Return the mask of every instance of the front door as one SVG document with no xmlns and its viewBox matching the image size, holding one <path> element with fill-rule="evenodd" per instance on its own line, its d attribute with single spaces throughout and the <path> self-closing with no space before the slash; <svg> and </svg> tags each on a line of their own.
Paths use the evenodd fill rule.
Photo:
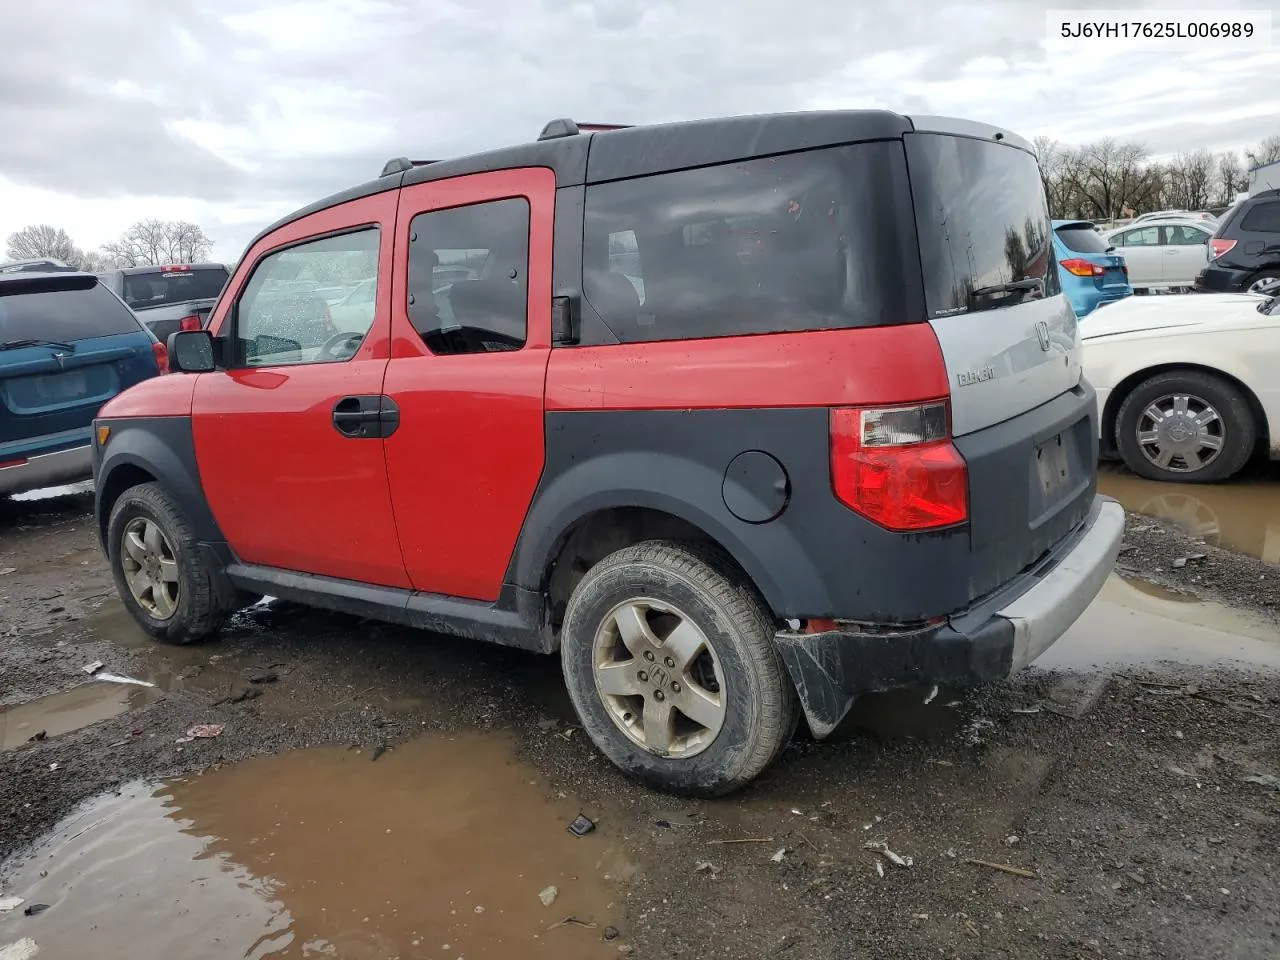
<svg viewBox="0 0 1280 960">
<path fill-rule="evenodd" d="M 397 194 L 392 190 L 315 213 L 277 231 L 249 251 L 231 284 L 235 294 L 222 299 L 210 327 L 222 341 L 227 369 L 201 375 L 193 396 L 193 431 L 201 480 L 214 515 L 235 554 L 244 562 L 388 586 L 408 587 L 393 518 L 381 438 L 395 424 L 379 414 L 388 354 L 391 265 Z M 338 300 L 367 280 L 374 282 L 375 294 L 362 314 L 351 310 L 336 329 L 325 295 Z"/>
<path fill-rule="evenodd" d="M 1151 226 L 1139 226 L 1125 231 L 1112 240 L 1124 257 L 1128 268 L 1130 283 L 1135 287 L 1160 286 L 1163 282 L 1162 248 L 1160 242 L 1160 227 L 1156 225 Z"/>
<path fill-rule="evenodd" d="M 1197 275 L 1204 267 L 1207 261 L 1207 242 L 1211 234 L 1194 226 L 1182 224 L 1162 225 L 1162 246 L 1163 280 L 1167 285 L 1191 287 Z"/>
<path fill-rule="evenodd" d="M 479 174 L 403 187 L 398 214 L 391 312 L 392 356 L 383 390 L 400 408 L 401 428 L 384 441 L 387 471 L 405 565 L 414 588 L 427 592 L 490 601 L 495 600 L 542 471 L 544 456 L 543 390 L 550 349 L 551 257 L 556 178 L 549 169 L 535 168 Z"/>
</svg>

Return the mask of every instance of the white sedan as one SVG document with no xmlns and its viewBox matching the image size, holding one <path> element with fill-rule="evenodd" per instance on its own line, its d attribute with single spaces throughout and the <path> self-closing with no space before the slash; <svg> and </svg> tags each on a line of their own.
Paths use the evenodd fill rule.
<svg viewBox="0 0 1280 960">
<path fill-rule="evenodd" d="M 1134 223 L 1106 234 L 1105 238 L 1125 260 L 1131 284 L 1135 290 L 1151 291 L 1190 288 L 1207 261 L 1207 243 L 1218 226 L 1214 221 L 1189 218 L 1152 220 Z"/>
<path fill-rule="evenodd" d="M 1130 297 L 1101 308 L 1081 322 L 1085 375 L 1097 391 L 1101 456 L 1122 459 L 1132 471 L 1151 480 L 1202 483 L 1222 481 L 1240 470 L 1261 445 L 1273 460 L 1280 460 L 1280 298 L 1249 294 L 1192 294 L 1176 297 Z"/>
</svg>

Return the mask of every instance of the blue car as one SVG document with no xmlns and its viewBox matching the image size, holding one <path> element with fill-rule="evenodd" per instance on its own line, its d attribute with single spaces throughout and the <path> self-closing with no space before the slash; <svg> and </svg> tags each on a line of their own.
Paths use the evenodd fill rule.
<svg viewBox="0 0 1280 960">
<path fill-rule="evenodd" d="M 1101 306 L 1134 294 L 1124 259 L 1094 228 L 1092 222 L 1081 220 L 1055 220 L 1052 224 L 1054 232 L 1054 245 L 1062 289 L 1078 318 L 1082 318 Z"/>
<path fill-rule="evenodd" d="M 0 497 L 91 478 L 92 472 L 92 421 L 102 404 L 134 384 L 168 371 L 166 349 L 124 303 L 90 274 L 78 272 L 0 272 Z"/>
</svg>

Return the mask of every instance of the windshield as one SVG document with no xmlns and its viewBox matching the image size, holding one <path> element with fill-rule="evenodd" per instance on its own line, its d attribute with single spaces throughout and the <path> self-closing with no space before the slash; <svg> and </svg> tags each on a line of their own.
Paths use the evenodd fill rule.
<svg viewBox="0 0 1280 960">
<path fill-rule="evenodd" d="M 1029 278 L 1043 280 L 1045 296 L 1058 292 L 1050 239 L 1051 221 L 1036 159 L 1018 148 L 986 141 L 939 134 L 915 134 L 905 137 L 918 230 L 928 309 L 932 317 L 1005 306 L 1018 301 L 1014 298 L 984 299 L 973 292 Z"/>
<path fill-rule="evenodd" d="M 0 343 L 28 339 L 69 341 L 141 331 L 138 321 L 115 296 L 95 280 L 77 277 L 71 283 L 54 279 L 0 284 Z"/>
<path fill-rule="evenodd" d="M 1056 230 L 1057 236 L 1068 249 L 1074 252 L 1090 254 L 1100 254 L 1112 249 L 1111 244 L 1094 230 L 1092 226 L 1081 225 L 1062 226 Z"/>
<path fill-rule="evenodd" d="M 194 268 L 187 270 L 163 270 L 159 268 L 151 272 L 124 275 L 123 298 L 128 305 L 135 309 L 146 309 L 177 304 L 192 300 L 215 299 L 219 296 L 228 279 L 228 272 L 223 266 Z"/>
</svg>

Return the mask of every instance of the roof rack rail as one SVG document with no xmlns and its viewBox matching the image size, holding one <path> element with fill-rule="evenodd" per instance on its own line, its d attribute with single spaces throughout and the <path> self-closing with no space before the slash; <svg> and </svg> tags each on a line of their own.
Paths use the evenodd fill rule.
<svg viewBox="0 0 1280 960">
<path fill-rule="evenodd" d="M 547 123 L 538 138 L 539 141 L 574 136 L 580 133 L 601 132 L 623 129 L 627 129 L 630 125 L 622 124 L 588 123 L 578 123 L 568 118 L 558 118 Z"/>
<path fill-rule="evenodd" d="M 411 160 L 406 157 L 397 157 L 387 161 L 378 177 L 383 177 L 407 171 L 416 167 L 430 164 L 437 161 L 431 160 Z"/>
</svg>

